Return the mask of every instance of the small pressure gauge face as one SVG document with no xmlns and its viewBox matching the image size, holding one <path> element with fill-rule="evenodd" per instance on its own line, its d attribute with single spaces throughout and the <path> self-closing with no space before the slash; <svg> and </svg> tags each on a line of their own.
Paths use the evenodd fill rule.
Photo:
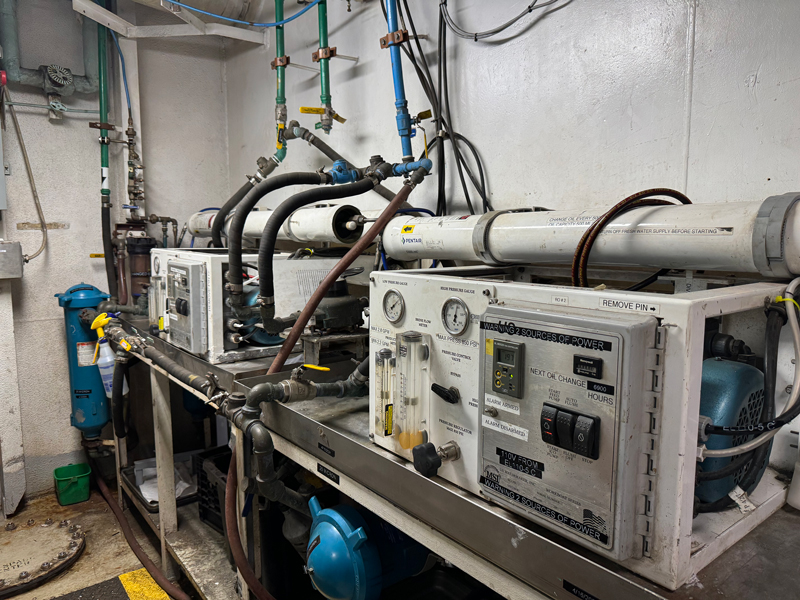
<svg viewBox="0 0 800 600">
<path fill-rule="evenodd" d="M 460 335 L 465 332 L 469 324 L 470 315 L 469 310 L 464 301 L 459 298 L 450 298 L 445 303 L 442 309 L 442 319 L 445 329 L 453 335 Z"/>
<path fill-rule="evenodd" d="M 403 318 L 405 309 L 403 296 L 397 291 L 392 289 L 386 292 L 383 299 L 383 308 L 384 314 L 389 322 L 394 323 L 398 323 Z"/>
</svg>

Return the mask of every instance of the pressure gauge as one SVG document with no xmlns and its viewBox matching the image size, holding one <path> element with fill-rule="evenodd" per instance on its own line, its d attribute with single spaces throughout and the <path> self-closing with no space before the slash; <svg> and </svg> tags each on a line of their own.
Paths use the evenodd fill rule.
<svg viewBox="0 0 800 600">
<path fill-rule="evenodd" d="M 391 289 L 385 293 L 383 300 L 383 312 L 389 322 L 393 323 L 397 323 L 403 318 L 405 310 L 404 300 L 401 294 L 397 290 Z"/>
<path fill-rule="evenodd" d="M 468 308 L 464 301 L 456 297 L 447 300 L 443 306 L 442 311 L 442 321 L 446 330 L 453 335 L 457 336 L 463 334 L 466 330 L 469 324 L 470 313 Z"/>
</svg>

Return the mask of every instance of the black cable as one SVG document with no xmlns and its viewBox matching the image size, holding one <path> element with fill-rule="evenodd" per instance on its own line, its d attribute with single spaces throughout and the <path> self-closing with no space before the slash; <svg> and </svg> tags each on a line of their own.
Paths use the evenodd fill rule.
<svg viewBox="0 0 800 600">
<path fill-rule="evenodd" d="M 439 55 L 440 61 L 440 70 L 442 74 L 443 88 L 443 101 L 445 118 L 450 127 L 453 127 L 452 114 L 450 109 L 447 68 L 446 27 L 443 22 L 443 18 L 440 12 L 440 40 L 439 38 L 440 51 Z M 458 147 L 458 143 L 455 140 L 452 145 L 456 161 L 457 169 L 468 209 L 471 215 L 475 214 L 463 172 L 462 164 L 463 160 Z"/>
<path fill-rule="evenodd" d="M 212 224 L 211 233 L 212 243 L 214 247 L 223 248 L 221 233 L 227 218 L 231 211 L 234 210 L 239 203 L 253 187 L 252 181 L 248 181 L 242 185 L 220 209 L 217 213 Z"/>
<path fill-rule="evenodd" d="M 780 330 L 785 323 L 785 314 L 780 309 L 784 307 L 771 306 L 768 310 L 767 325 L 767 339 L 765 353 L 765 389 L 764 398 L 765 408 L 769 404 L 773 409 L 765 416 L 762 410 L 761 421 L 755 425 L 740 427 L 706 426 L 706 435 L 721 435 L 736 436 L 744 434 L 761 434 L 779 428 L 793 420 L 796 416 L 800 415 L 800 401 L 785 414 L 776 419 L 774 410 L 775 398 L 775 382 L 777 370 L 776 360 L 771 358 L 777 351 L 777 340 L 780 334 Z M 760 447 L 768 446 L 767 442 Z"/>
<path fill-rule="evenodd" d="M 448 27 L 459 37 L 472 40 L 476 42 L 496 35 L 506 30 L 525 16 L 537 9 L 541 9 L 558 1 L 559 0 L 551 0 L 539 4 L 538 0 L 534 0 L 526 9 L 508 21 L 501 25 L 490 30 L 479 32 L 470 32 L 463 29 L 456 24 L 449 13 L 447 5 L 447 0 L 440 1 L 440 11 Z"/>
<path fill-rule="evenodd" d="M 661 276 L 666 275 L 669 271 L 669 269 L 662 269 L 657 272 L 643 280 L 625 289 L 628 291 L 637 291 L 643 289 L 656 282 Z"/>
<path fill-rule="evenodd" d="M 700 482 L 723 479 L 734 474 L 751 461 L 754 451 L 752 451 L 737 457 L 736 457 L 727 465 L 721 469 L 710 471 L 699 471 L 697 474 L 697 481 Z"/>
<path fill-rule="evenodd" d="M 369 176 L 355 183 L 311 189 L 294 195 L 280 204 L 272 213 L 263 230 L 258 253 L 258 265 L 260 297 L 265 299 L 274 297 L 273 264 L 274 253 L 278 234 L 287 218 L 295 211 L 307 205 L 338 199 L 347 198 L 363 194 L 372 190 L 377 182 Z"/>
</svg>

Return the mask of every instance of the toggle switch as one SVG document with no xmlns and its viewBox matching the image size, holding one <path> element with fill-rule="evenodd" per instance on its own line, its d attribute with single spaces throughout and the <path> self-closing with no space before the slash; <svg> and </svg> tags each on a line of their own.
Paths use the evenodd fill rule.
<svg viewBox="0 0 800 600">
<path fill-rule="evenodd" d="M 572 451 L 573 449 L 573 437 L 575 424 L 577 417 L 575 414 L 565 411 L 559 410 L 557 414 L 556 427 L 560 447 Z"/>
<path fill-rule="evenodd" d="M 543 441 L 549 444 L 558 445 L 558 438 L 556 428 L 557 410 L 554 406 L 544 405 L 542 409 L 541 418 L 541 433 Z"/>
<path fill-rule="evenodd" d="M 578 454 L 593 459 L 598 459 L 598 440 L 599 418 L 595 417 L 589 417 L 580 415 L 577 419 L 574 426 L 573 441 L 573 451 Z"/>
</svg>

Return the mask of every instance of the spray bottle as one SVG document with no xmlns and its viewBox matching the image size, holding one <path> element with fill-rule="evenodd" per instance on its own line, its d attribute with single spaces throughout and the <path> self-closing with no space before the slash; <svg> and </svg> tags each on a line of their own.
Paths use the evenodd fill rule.
<svg viewBox="0 0 800 600">
<path fill-rule="evenodd" d="M 109 399 L 112 397 L 113 377 L 114 369 L 116 361 L 115 353 L 111 348 L 108 339 L 105 337 L 103 329 L 110 321 L 114 315 L 110 316 L 106 313 L 101 313 L 96 317 L 91 326 L 91 330 L 96 330 L 98 337 L 94 358 L 94 362 L 98 367 L 106 394 Z M 123 395 L 127 394 L 129 390 L 126 380 L 123 380 Z"/>
</svg>

